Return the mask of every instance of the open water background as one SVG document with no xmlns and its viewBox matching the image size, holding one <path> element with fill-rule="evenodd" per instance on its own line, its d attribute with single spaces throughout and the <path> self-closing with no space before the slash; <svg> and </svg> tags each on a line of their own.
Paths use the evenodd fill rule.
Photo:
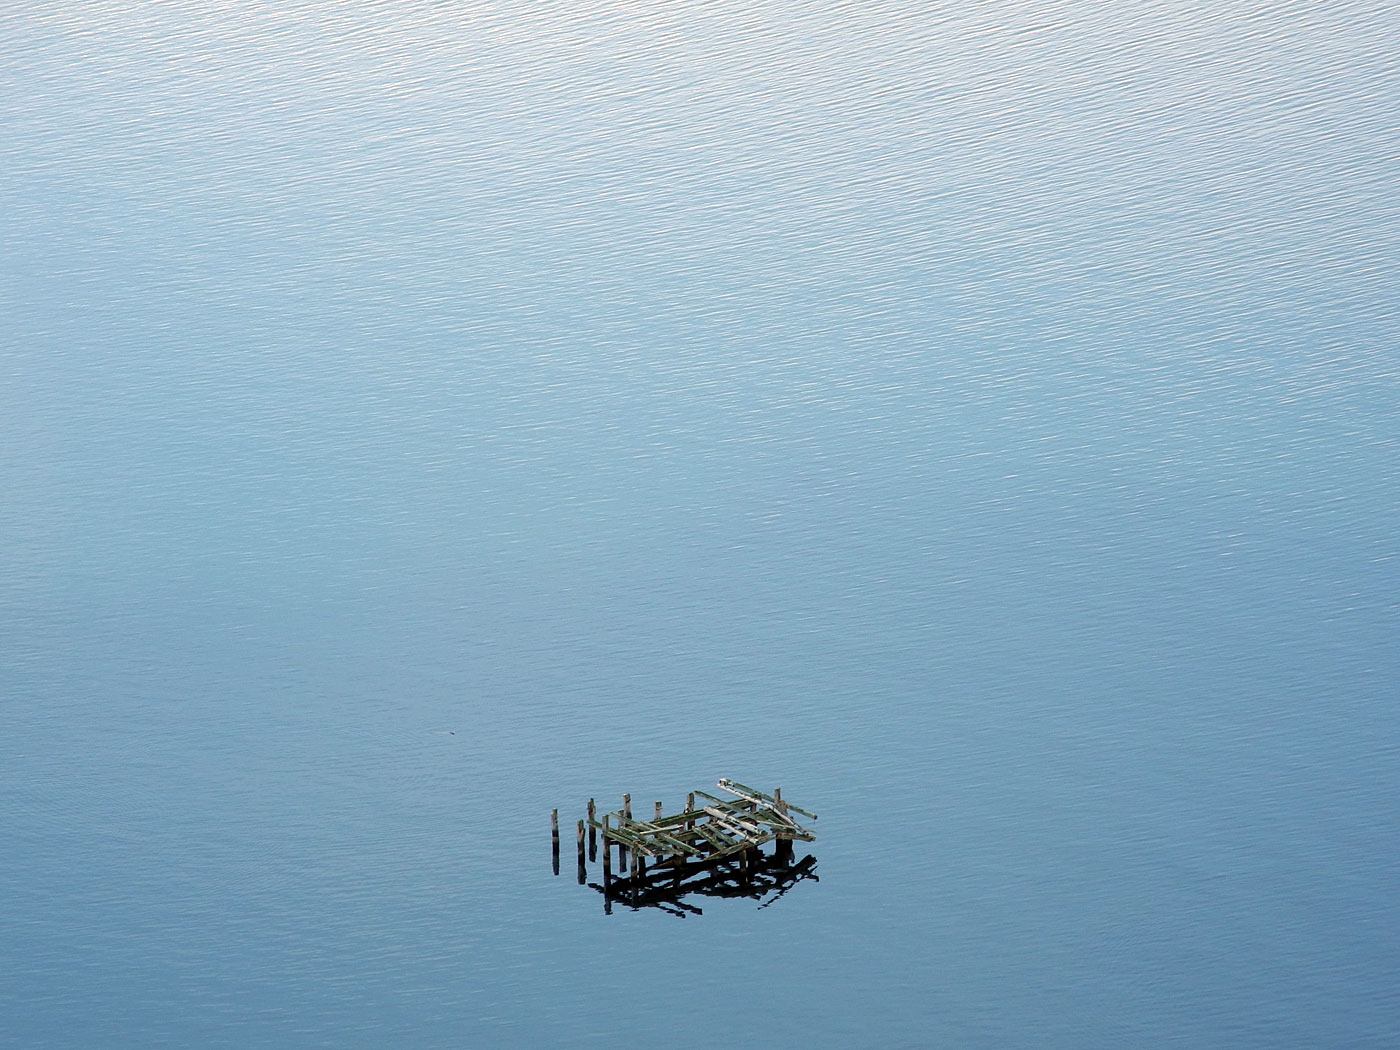
<svg viewBox="0 0 1400 1050">
<path fill-rule="evenodd" d="M 1400 617 L 1397 613 L 1400 16 L 1386 3 L 464 3 L 13 3 L 0 20 L 0 1045 L 17 1048 L 300 1047 L 1387 1047 L 1400 1029 Z M 678 801 L 722 775 L 772 788 L 819 813 L 818 875 L 770 907 L 711 901 L 693 918 L 603 910 L 595 893 L 548 869 L 548 809 L 572 824 L 587 798 Z"/>
</svg>

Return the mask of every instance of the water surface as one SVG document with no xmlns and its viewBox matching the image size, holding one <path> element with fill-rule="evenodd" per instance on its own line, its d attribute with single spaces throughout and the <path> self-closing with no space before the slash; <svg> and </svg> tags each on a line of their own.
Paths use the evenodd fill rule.
<svg viewBox="0 0 1400 1050">
<path fill-rule="evenodd" d="M 25 1047 L 709 1047 L 1383 1047 L 1399 1026 L 1397 930 L 1397 321 L 1396 15 L 1391 5 L 989 4 L 332 4 L 46 3 L 5 14 L 0 39 L 0 383 L 0 748 L 1 1044 Z M 548 810 L 573 823 L 588 798 L 678 801 L 721 776 L 774 788 L 819 813 L 818 874 L 769 908 L 717 900 L 689 919 L 615 908 L 549 867 Z"/>
</svg>

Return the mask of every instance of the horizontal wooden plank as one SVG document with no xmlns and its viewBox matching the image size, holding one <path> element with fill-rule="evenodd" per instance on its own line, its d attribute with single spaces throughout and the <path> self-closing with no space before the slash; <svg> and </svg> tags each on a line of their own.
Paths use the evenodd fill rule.
<svg viewBox="0 0 1400 1050">
<path fill-rule="evenodd" d="M 726 778 L 720 780 L 717 786 L 736 795 L 762 805 L 767 808 L 777 809 L 778 801 L 775 797 Z M 785 799 L 783 803 L 788 809 L 814 820 L 819 819 L 815 814 L 805 810 Z"/>
</svg>

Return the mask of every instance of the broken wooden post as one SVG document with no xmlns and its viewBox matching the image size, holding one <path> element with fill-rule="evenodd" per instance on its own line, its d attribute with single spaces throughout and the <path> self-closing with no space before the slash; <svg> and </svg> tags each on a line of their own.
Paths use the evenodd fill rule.
<svg viewBox="0 0 1400 1050">
<path fill-rule="evenodd" d="M 695 795 L 692 791 L 687 797 L 686 810 L 687 814 L 693 813 L 695 809 Z M 694 818 L 692 816 L 687 818 L 686 825 L 687 830 L 693 829 L 694 825 Z"/>
<path fill-rule="evenodd" d="M 623 794 L 623 806 L 619 823 L 619 830 L 624 821 L 631 821 L 631 798 L 630 794 Z M 619 840 L 618 848 L 619 854 L 619 866 L 621 866 L 626 862 L 629 851 L 623 842 Z"/>
<path fill-rule="evenodd" d="M 780 832 L 775 843 L 774 860 L 786 865 L 791 862 L 793 854 L 793 838 L 788 834 Z M 782 798 L 782 788 L 778 787 L 774 789 L 774 810 L 785 818 L 789 816 L 789 808 Z"/>
<path fill-rule="evenodd" d="M 588 865 L 584 863 L 584 823 L 581 819 L 578 823 L 578 885 L 582 886 L 586 882 L 588 882 Z"/>
<path fill-rule="evenodd" d="M 553 873 L 557 876 L 559 873 L 559 857 L 560 851 L 558 817 L 558 812 L 557 808 L 552 811 L 552 857 Z"/>
<path fill-rule="evenodd" d="M 612 871 L 612 855 L 611 846 L 608 840 L 608 834 L 610 815 L 605 814 L 603 818 L 603 875 L 605 888 L 610 884 Z"/>
<path fill-rule="evenodd" d="M 654 804 L 654 820 L 658 822 L 662 819 L 663 811 L 662 802 L 657 800 Z"/>
<path fill-rule="evenodd" d="M 589 825 L 589 857 L 590 861 L 596 861 L 597 857 L 597 851 L 596 830 L 593 825 L 596 820 L 596 809 L 595 800 L 590 798 L 588 803 L 587 818 Z"/>
</svg>

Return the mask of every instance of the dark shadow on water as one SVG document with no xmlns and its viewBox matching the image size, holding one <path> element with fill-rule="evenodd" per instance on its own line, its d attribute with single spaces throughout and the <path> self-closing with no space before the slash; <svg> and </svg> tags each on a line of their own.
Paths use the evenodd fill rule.
<svg viewBox="0 0 1400 1050">
<path fill-rule="evenodd" d="M 779 843 L 775 852 L 768 856 L 757 850 L 750 850 L 747 857 L 730 857 L 720 861 L 668 862 L 641 872 L 634 877 L 606 878 L 603 884 L 592 882 L 586 884 L 603 896 L 605 913 L 611 914 L 615 904 L 636 911 L 646 908 L 655 908 L 680 917 L 703 914 L 703 910 L 695 901 L 701 898 L 745 898 L 757 901 L 759 909 L 768 908 L 802 881 L 820 881 L 816 874 L 817 860 L 812 854 L 796 860 L 790 843 Z M 585 870 L 580 866 L 580 882 Z"/>
</svg>

